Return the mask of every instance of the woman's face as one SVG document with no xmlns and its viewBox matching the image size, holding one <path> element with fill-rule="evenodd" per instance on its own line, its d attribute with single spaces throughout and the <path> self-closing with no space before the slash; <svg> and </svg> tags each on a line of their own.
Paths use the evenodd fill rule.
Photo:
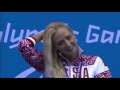
<svg viewBox="0 0 120 90">
<path fill-rule="evenodd" d="M 74 54 L 77 50 L 77 46 L 76 39 L 72 31 L 69 30 L 64 27 L 62 27 L 58 29 L 55 33 L 53 37 L 53 42 L 56 50 L 57 50 L 62 53 L 66 55 L 70 55 Z"/>
</svg>

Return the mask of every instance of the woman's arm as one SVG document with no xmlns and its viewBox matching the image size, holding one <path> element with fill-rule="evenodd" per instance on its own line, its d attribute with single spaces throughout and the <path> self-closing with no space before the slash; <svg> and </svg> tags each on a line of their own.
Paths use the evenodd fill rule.
<svg viewBox="0 0 120 90">
<path fill-rule="evenodd" d="M 44 32 L 40 32 L 42 33 L 37 34 L 33 36 L 32 36 L 36 41 L 36 43 L 42 40 L 43 38 Z"/>
<path fill-rule="evenodd" d="M 95 73 L 95 78 L 112 78 L 111 72 L 110 71 L 108 67 L 100 57 L 97 57 L 96 63 L 96 67 L 97 66 L 95 70 L 96 70 Z"/>
<path fill-rule="evenodd" d="M 33 47 L 37 44 L 35 43 L 37 43 L 42 40 L 43 36 L 43 34 L 44 32 L 37 34 L 31 37 L 28 37 L 22 40 L 18 43 L 18 48 L 23 57 L 27 62 L 28 63 L 38 71 L 43 72 L 44 72 L 44 65 L 43 54 Z"/>
</svg>

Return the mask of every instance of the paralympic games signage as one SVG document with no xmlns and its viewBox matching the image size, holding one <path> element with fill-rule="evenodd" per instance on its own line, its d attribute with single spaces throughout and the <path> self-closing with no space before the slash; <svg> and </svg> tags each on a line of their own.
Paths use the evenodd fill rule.
<svg viewBox="0 0 120 90">
<path fill-rule="evenodd" d="M 87 30 L 85 42 L 91 44 L 98 42 L 101 42 L 102 44 L 106 43 L 113 44 L 113 43 L 118 44 L 120 40 L 120 31 L 119 29 L 114 32 L 107 30 L 102 30 L 99 28 L 101 27 L 96 25 L 90 24 L 88 26 L 88 30 Z M 15 37 L 16 36 L 16 32 L 17 32 L 19 31 L 13 28 L 11 28 L 12 23 L 11 22 L 7 22 L 6 26 L 6 30 L 3 32 L 4 31 L 0 31 L 0 42 L 7 43 L 9 41 L 11 42 L 11 46 L 10 44 L 9 47 L 10 50 L 16 48 L 18 44 L 18 42 L 24 38 L 23 36 L 25 33 L 25 37 L 31 36 L 31 35 L 39 33 L 45 30 L 43 29 L 39 31 L 35 29 L 34 30 L 26 29 L 28 30 L 21 29 L 19 33 L 19 36 Z M 25 78 L 29 75 L 36 71 L 33 67 L 31 67 L 23 71 L 14 77 L 17 78 Z M 79 35 L 79 32 L 74 30 L 73 31 L 75 35 Z M 39 77 L 39 78 L 43 78 L 44 76 L 42 73 Z M 110 36 L 106 38 L 106 35 L 108 35 Z M 102 31 L 102 33 L 98 32 L 100 31 Z M 94 37 L 94 39 L 90 39 L 93 37 Z M 11 38 L 8 38 L 9 37 Z"/>
<path fill-rule="evenodd" d="M 88 31 L 86 37 L 86 41 L 84 42 L 89 43 L 93 43 L 98 42 L 99 38 L 101 38 L 101 41 L 99 42 L 103 43 L 107 43 L 107 42 L 111 44 L 114 43 L 118 44 L 120 39 L 120 30 L 117 30 L 116 34 L 115 32 L 112 32 L 107 30 L 103 30 L 101 37 L 100 37 L 99 33 L 100 34 L 99 32 L 100 28 L 99 26 L 89 24 L 88 29 Z M 33 34 L 36 34 L 42 32 L 44 29 L 40 31 L 38 31 L 35 29 L 30 31 L 30 29 L 25 30 L 23 29 L 22 28 L 18 37 L 15 37 L 16 30 L 14 29 L 11 30 L 11 24 L 9 21 L 7 24 L 6 30 L 5 32 L 1 31 L 0 32 L 0 43 L 3 37 L 4 41 L 2 42 L 7 43 L 8 39 L 8 36 L 11 35 L 10 40 L 11 43 L 15 43 L 14 44 L 9 46 L 9 49 L 13 49 L 13 48 L 17 47 L 19 41 L 23 39 L 23 34 L 26 33 L 26 36 L 24 37 L 27 37 Z M 75 35 L 78 35 L 79 33 L 80 32 L 73 30 L 75 31 L 73 31 Z M 92 32 L 95 30 L 98 30 L 98 34 Z M 109 35 L 109 37 L 107 38 L 104 37 L 107 35 Z M 92 37 L 94 37 L 94 39 L 89 39 Z M 4 32 L 5 33 L 4 35 L 6 36 L 3 36 L 3 34 Z M 115 38 L 115 41 L 112 40 Z"/>
</svg>

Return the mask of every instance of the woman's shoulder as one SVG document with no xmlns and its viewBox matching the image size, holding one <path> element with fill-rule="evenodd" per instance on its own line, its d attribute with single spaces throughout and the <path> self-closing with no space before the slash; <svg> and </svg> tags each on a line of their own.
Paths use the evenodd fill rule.
<svg viewBox="0 0 120 90">
<path fill-rule="evenodd" d="M 94 65 L 95 63 L 102 62 L 102 60 L 100 56 L 94 55 L 82 55 L 82 57 L 81 57 L 84 63 L 86 63 L 90 65 Z"/>
</svg>

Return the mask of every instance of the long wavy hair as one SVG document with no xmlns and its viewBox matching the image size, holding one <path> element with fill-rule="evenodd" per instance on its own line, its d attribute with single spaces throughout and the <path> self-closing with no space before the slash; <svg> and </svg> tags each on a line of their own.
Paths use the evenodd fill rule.
<svg viewBox="0 0 120 90">
<path fill-rule="evenodd" d="M 71 30 L 66 23 L 60 22 L 54 22 L 50 24 L 46 27 L 46 28 L 44 32 L 43 41 L 43 52 L 44 56 L 45 68 L 45 73 L 46 77 L 57 78 L 62 78 L 66 77 L 64 76 L 65 74 L 63 65 L 61 60 L 58 58 L 57 53 L 57 52 L 54 47 L 53 40 L 53 36 L 54 34 L 59 28 L 64 27 L 71 31 Z"/>
</svg>

